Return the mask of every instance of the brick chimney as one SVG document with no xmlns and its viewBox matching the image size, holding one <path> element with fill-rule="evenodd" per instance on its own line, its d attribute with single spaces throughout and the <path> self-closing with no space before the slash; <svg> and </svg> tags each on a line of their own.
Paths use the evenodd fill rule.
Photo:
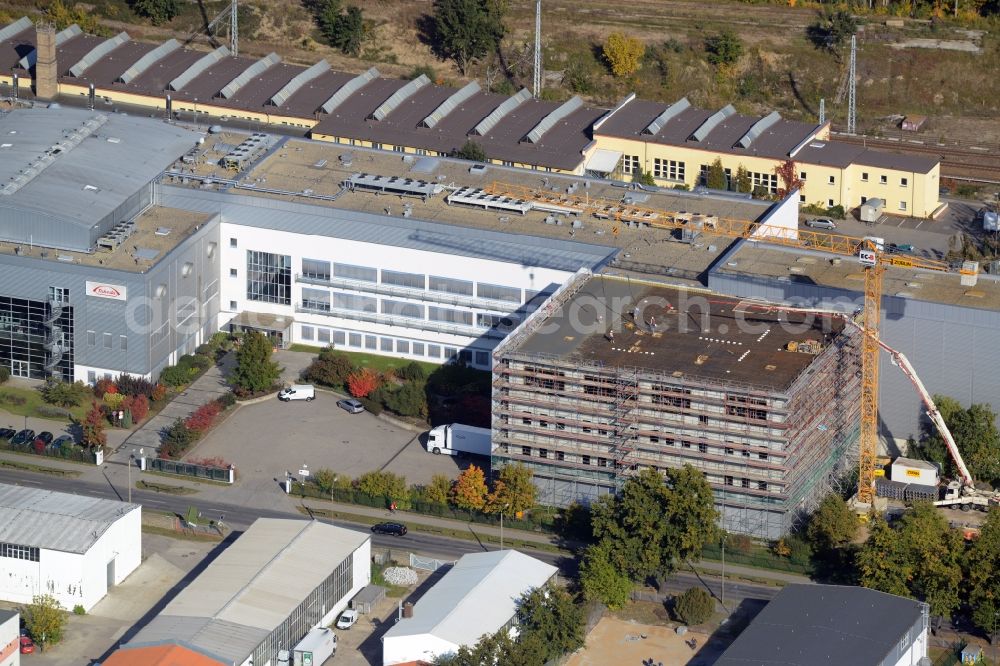
<svg viewBox="0 0 1000 666">
<path fill-rule="evenodd" d="M 53 25 L 40 23 L 36 27 L 36 54 L 35 77 L 35 94 L 37 98 L 48 100 L 54 99 L 58 92 L 56 52 L 56 32 Z"/>
</svg>

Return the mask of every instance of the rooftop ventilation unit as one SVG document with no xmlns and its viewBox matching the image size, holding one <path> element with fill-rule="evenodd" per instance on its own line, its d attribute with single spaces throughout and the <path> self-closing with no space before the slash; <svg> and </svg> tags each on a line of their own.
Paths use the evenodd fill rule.
<svg viewBox="0 0 1000 666">
<path fill-rule="evenodd" d="M 529 131 L 524 140 L 530 143 L 538 143 L 548 131 L 552 129 L 556 124 L 583 106 L 583 102 L 580 97 L 574 96 L 549 113 L 538 122 L 533 129 Z"/>
<path fill-rule="evenodd" d="M 114 37 L 104 41 L 91 50 L 69 69 L 70 75 L 75 78 L 80 77 L 88 69 L 99 60 L 118 47 L 131 40 L 129 36 L 126 32 L 122 32 Z"/>
<path fill-rule="evenodd" d="M 230 55 L 229 48 L 222 46 L 200 58 L 183 72 L 169 83 L 168 89 L 172 91 L 179 91 L 189 84 L 192 80 L 207 70 L 213 65 Z"/>
<path fill-rule="evenodd" d="M 280 62 L 282 58 L 273 52 L 255 62 L 236 77 L 219 92 L 220 96 L 226 99 L 232 98 L 236 93 L 253 79 Z"/>
<path fill-rule="evenodd" d="M 373 113 L 371 117 L 376 120 L 381 121 L 400 105 L 422 88 L 429 84 L 430 80 L 424 73 L 418 77 L 410 81 L 394 93 L 379 106 Z"/>
<path fill-rule="evenodd" d="M 347 82 L 336 91 L 321 107 L 324 113 L 331 114 L 340 106 L 352 95 L 380 75 L 378 70 L 373 67 L 364 73 L 355 77 Z"/>
<path fill-rule="evenodd" d="M 22 17 L 16 21 L 0 29 L 0 41 L 5 41 L 32 27 L 33 23 L 28 17 Z"/>
<path fill-rule="evenodd" d="M 658 134 L 669 121 L 674 118 L 687 109 L 691 107 L 690 103 L 686 97 L 684 97 L 668 107 L 651 122 L 642 132 L 644 134 L 654 135 Z"/>
<path fill-rule="evenodd" d="M 704 140 L 712 130 L 728 118 L 736 113 L 735 109 L 732 105 L 728 105 L 723 108 L 712 115 L 701 124 L 691 135 L 692 139 L 699 142 Z"/>
<path fill-rule="evenodd" d="M 493 110 L 490 114 L 474 127 L 471 133 L 479 136 L 483 136 L 489 132 L 506 116 L 512 112 L 523 103 L 532 98 L 531 92 L 524 88 L 503 102 Z"/>
<path fill-rule="evenodd" d="M 743 137 L 738 141 L 738 145 L 744 149 L 749 148 L 752 143 L 765 131 L 781 120 L 781 116 L 777 111 L 773 111 L 753 124 Z"/>
<path fill-rule="evenodd" d="M 142 74 L 158 61 L 173 52 L 179 49 L 182 45 L 175 39 L 171 39 L 157 47 L 140 58 L 119 77 L 120 82 L 128 84 Z"/>
<path fill-rule="evenodd" d="M 82 33 L 81 29 L 77 24 L 73 24 L 56 34 L 56 47 L 62 46 L 66 42 Z M 33 46 L 30 52 L 20 59 L 18 64 L 22 69 L 29 70 L 36 65 L 37 57 L 37 51 Z"/>
</svg>

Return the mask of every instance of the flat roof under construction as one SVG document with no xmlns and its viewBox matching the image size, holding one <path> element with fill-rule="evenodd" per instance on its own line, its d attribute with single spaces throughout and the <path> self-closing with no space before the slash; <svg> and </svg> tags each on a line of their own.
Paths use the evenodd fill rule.
<svg viewBox="0 0 1000 666">
<path fill-rule="evenodd" d="M 670 377 L 744 384 L 770 391 L 785 391 L 812 362 L 816 354 L 802 351 L 803 344 L 811 341 L 823 348 L 844 329 L 841 321 L 823 317 L 804 322 L 802 315 L 774 312 L 755 304 L 701 290 L 683 290 L 650 283 L 606 276 L 595 276 L 586 281 L 583 286 L 555 311 L 511 353 L 556 358 L 563 362 L 587 366 L 630 367 Z M 633 317 L 638 307 L 639 319 Z"/>
</svg>

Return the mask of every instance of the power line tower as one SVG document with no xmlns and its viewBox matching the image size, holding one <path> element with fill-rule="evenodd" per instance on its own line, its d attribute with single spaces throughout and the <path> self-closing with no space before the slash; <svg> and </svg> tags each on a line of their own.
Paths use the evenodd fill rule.
<svg viewBox="0 0 1000 666">
<path fill-rule="evenodd" d="M 535 98 L 538 98 L 541 92 L 542 64 L 541 37 L 541 0 L 536 0 L 535 34 L 534 55 L 533 94 Z"/>
<path fill-rule="evenodd" d="M 238 21 L 237 0 L 232 0 L 230 22 L 230 50 L 233 57 L 238 56 Z"/>
<path fill-rule="evenodd" d="M 847 132 L 850 136 L 856 134 L 856 54 L 857 48 L 856 39 L 856 35 L 852 35 L 851 40 L 851 48 L 848 81 L 848 109 Z"/>
</svg>

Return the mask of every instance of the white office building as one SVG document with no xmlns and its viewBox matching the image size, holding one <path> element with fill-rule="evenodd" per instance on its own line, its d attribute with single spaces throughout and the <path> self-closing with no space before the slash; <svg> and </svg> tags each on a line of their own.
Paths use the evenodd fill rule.
<svg viewBox="0 0 1000 666">
<path fill-rule="evenodd" d="M 0 572 L 0 598 L 17 603 L 30 603 L 35 595 L 46 594 L 54 596 L 67 611 L 79 605 L 88 611 L 103 598 L 112 587 L 122 582 L 141 562 L 141 505 L 7 484 L 0 484 Z"/>
<path fill-rule="evenodd" d="M 399 620 L 383 637 L 383 666 L 432 662 L 436 657 L 456 653 L 461 647 L 474 645 L 483 635 L 494 633 L 505 627 L 516 633 L 516 615 L 518 602 L 527 593 L 546 584 L 557 572 L 557 568 L 514 550 L 465 554 L 414 606 L 412 616 Z"/>
</svg>

